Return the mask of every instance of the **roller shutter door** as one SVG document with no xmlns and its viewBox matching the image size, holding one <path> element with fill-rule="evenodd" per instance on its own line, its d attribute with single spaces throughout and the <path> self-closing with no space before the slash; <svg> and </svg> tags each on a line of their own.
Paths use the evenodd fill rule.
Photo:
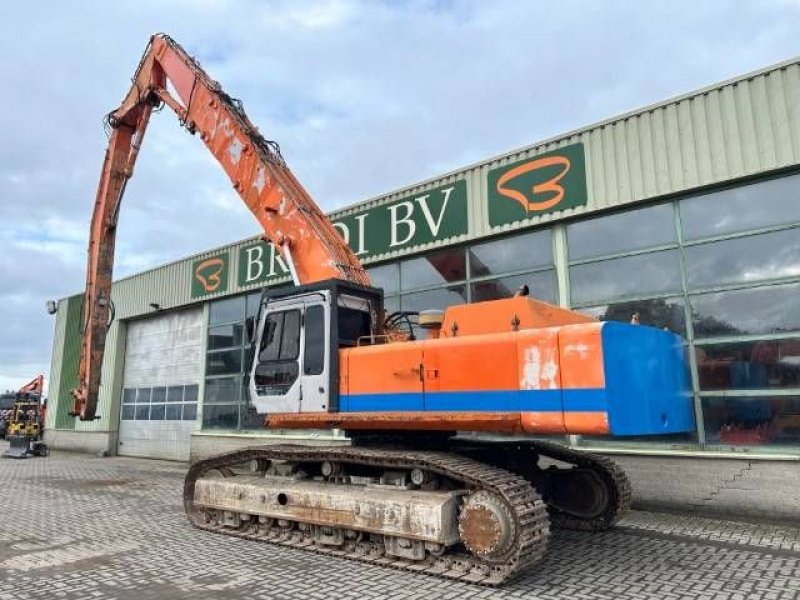
<svg viewBox="0 0 800 600">
<path fill-rule="evenodd" d="M 197 417 L 199 383 L 201 379 L 202 335 L 202 309 L 196 309 L 160 314 L 145 319 L 129 322 L 127 331 L 118 450 L 120 455 L 180 460 L 189 460 L 190 434 L 199 428 Z"/>
</svg>

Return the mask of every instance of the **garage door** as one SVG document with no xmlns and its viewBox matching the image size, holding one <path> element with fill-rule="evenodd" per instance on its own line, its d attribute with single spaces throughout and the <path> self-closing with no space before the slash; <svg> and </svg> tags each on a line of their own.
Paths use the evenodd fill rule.
<svg viewBox="0 0 800 600">
<path fill-rule="evenodd" d="M 128 323 L 123 380 L 123 391 L 118 450 L 120 455 L 183 460 L 189 459 L 190 434 L 198 428 L 197 413 L 199 384 L 201 377 L 202 338 L 201 334 L 202 310 L 198 309 L 162 314 Z"/>
</svg>

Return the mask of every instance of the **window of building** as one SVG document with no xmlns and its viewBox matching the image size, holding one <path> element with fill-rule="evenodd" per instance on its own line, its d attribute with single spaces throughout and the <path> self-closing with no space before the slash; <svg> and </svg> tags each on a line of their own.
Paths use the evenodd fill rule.
<svg viewBox="0 0 800 600">
<path fill-rule="evenodd" d="M 754 230 L 800 222 L 800 174 L 781 177 L 688 198 L 679 202 L 684 240 L 688 241 Z"/>
<path fill-rule="evenodd" d="M 469 247 L 470 273 L 470 278 L 487 277 L 501 275 L 507 273 L 553 267 L 552 236 L 551 229 L 529 233 L 525 233 L 488 242 L 474 245 Z"/>
<path fill-rule="evenodd" d="M 436 286 L 452 282 L 462 281 L 466 279 L 466 256 L 463 248 L 441 250 L 422 257 L 403 261 L 400 264 L 400 277 L 401 289 L 404 291 Z"/>
<path fill-rule="evenodd" d="M 174 420 L 194 420 L 196 416 L 197 398 L 199 385 L 195 384 L 180 385 L 149 387 L 127 387 L 123 389 L 121 420 L 149 420 L 153 421 Z"/>
<path fill-rule="evenodd" d="M 685 305 L 683 297 L 672 297 L 643 300 L 634 300 L 583 308 L 578 310 L 602 321 L 616 321 L 630 323 L 634 314 L 638 315 L 640 323 L 659 328 L 666 329 L 686 338 Z"/>
<path fill-rule="evenodd" d="M 570 266 L 570 287 L 573 305 L 577 306 L 605 302 L 612 302 L 618 299 L 642 296 L 658 296 L 672 294 L 681 291 L 681 279 L 678 249 L 621 257 Z"/>
<path fill-rule="evenodd" d="M 368 268 L 368 273 L 372 286 L 383 289 L 385 295 L 390 295 L 398 292 L 400 288 L 400 272 L 398 262 Z"/>
<path fill-rule="evenodd" d="M 236 429 L 240 427 L 240 415 L 245 413 L 248 403 L 248 395 L 245 385 L 247 371 L 252 357 L 251 346 L 246 330 L 245 321 L 248 317 L 256 317 L 261 299 L 261 291 L 249 294 L 232 297 L 213 302 L 209 305 L 209 322 L 206 355 L 205 389 L 203 401 L 203 421 L 202 425 L 204 429 Z"/>
<path fill-rule="evenodd" d="M 690 295 L 694 335 L 701 338 L 711 338 L 721 336 L 754 335 L 800 331 L 800 284 L 765 286 L 694 295 Z"/>
<path fill-rule="evenodd" d="M 512 297 L 523 285 L 527 285 L 530 297 L 550 303 L 557 303 L 557 285 L 555 273 L 553 269 L 527 274 L 511 276 L 479 281 L 471 283 L 471 302 L 478 302 Z"/>
<path fill-rule="evenodd" d="M 452 305 L 463 304 L 467 302 L 466 285 L 451 286 L 424 291 L 405 294 L 401 297 L 401 306 L 403 311 L 443 310 L 447 307 Z"/>
<path fill-rule="evenodd" d="M 749 446 L 758 448 L 773 447 L 800 446 L 800 395 L 773 396 L 745 395 L 738 396 L 706 396 L 702 398 L 703 425 L 707 444 L 713 446 Z"/>
<path fill-rule="evenodd" d="M 694 364 L 694 396 L 701 419 L 697 437 L 706 444 L 763 446 L 800 443 L 797 411 L 800 390 L 800 303 L 797 299 L 800 288 L 800 174 L 681 199 L 674 202 L 567 225 L 571 304 L 598 318 L 626 321 L 636 312 L 643 324 L 667 328 L 684 336 L 689 346 L 689 355 Z M 650 215 L 657 226 L 648 225 L 640 217 Z M 672 210 L 679 211 L 679 220 L 669 217 Z M 660 440 L 645 437 L 637 443 Z M 592 258 L 613 255 L 604 261 Z M 586 443 L 600 443 L 590 437 Z"/>
<path fill-rule="evenodd" d="M 572 223 L 566 227 L 570 261 L 575 261 L 642 250 L 676 243 L 676 237 L 673 208 L 671 204 L 662 204 Z"/>
<path fill-rule="evenodd" d="M 685 249 L 688 288 L 693 289 L 709 288 L 730 284 L 745 284 L 768 280 L 782 279 L 800 276 L 800 232 L 796 229 L 785 230 L 689 246 Z"/>
<path fill-rule="evenodd" d="M 749 389 L 800 388 L 800 338 L 779 338 L 753 341 L 739 341 L 711 344 L 698 342 L 695 352 L 697 363 L 700 390 L 744 390 Z"/>
</svg>

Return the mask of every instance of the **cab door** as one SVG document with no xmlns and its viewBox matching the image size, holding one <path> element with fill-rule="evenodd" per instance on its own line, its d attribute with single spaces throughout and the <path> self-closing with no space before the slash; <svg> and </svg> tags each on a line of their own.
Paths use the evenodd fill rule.
<svg viewBox="0 0 800 600">
<path fill-rule="evenodd" d="M 251 399 L 258 413 L 310 412 L 325 411 L 329 402 L 330 362 L 330 309 L 327 294 L 318 293 L 268 304 L 260 320 L 249 386 Z"/>
<path fill-rule="evenodd" d="M 330 365 L 331 342 L 330 337 L 330 305 L 316 302 L 304 304 L 303 315 L 302 340 L 302 352 L 300 364 L 300 384 L 301 388 L 299 412 L 314 412 L 327 411 L 329 405 Z"/>
</svg>

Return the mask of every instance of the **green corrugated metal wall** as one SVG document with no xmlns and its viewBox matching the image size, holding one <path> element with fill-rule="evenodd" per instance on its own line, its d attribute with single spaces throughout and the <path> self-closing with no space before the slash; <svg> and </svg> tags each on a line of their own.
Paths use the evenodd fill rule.
<svg viewBox="0 0 800 600">
<path fill-rule="evenodd" d="M 82 317 L 83 295 L 76 295 L 67 299 L 64 343 L 58 392 L 56 400 L 56 410 L 55 429 L 75 429 L 75 418 L 69 415 L 69 411 L 72 404 L 70 395 L 70 391 L 78 385 L 78 366 L 80 351 L 80 334 Z"/>
</svg>

